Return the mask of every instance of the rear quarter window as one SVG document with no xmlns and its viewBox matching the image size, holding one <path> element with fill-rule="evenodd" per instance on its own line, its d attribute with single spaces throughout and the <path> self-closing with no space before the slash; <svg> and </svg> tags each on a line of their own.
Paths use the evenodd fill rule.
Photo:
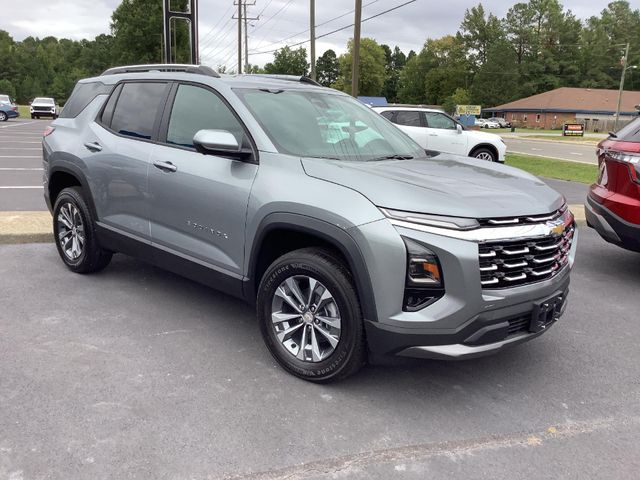
<svg viewBox="0 0 640 480">
<path fill-rule="evenodd" d="M 640 116 L 627 125 L 617 132 L 616 136 L 616 140 L 631 142 L 640 142 Z"/>
<path fill-rule="evenodd" d="M 110 93 L 113 87 L 112 85 L 106 85 L 100 82 L 92 82 L 88 83 L 77 83 L 69 99 L 66 103 L 60 115 L 60 118 L 74 118 L 82 112 L 86 107 L 96 96 Z"/>
</svg>

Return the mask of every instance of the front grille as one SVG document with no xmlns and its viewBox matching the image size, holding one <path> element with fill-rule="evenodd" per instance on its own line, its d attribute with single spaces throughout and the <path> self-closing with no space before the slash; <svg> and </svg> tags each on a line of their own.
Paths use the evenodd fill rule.
<svg viewBox="0 0 640 480">
<path fill-rule="evenodd" d="M 513 335 L 517 333 L 525 332 L 529 331 L 529 325 L 531 321 L 531 313 L 527 313 L 527 314 L 509 319 L 508 336 Z"/>
<path fill-rule="evenodd" d="M 489 218 L 477 219 L 481 227 L 488 227 L 507 226 L 527 224 L 532 224 L 555 220 L 561 217 L 566 212 L 566 206 L 547 215 L 541 215 L 500 218 Z"/>
<path fill-rule="evenodd" d="M 55 107 L 51 106 L 33 106 L 34 111 L 41 112 L 51 112 L 51 110 Z"/>
<path fill-rule="evenodd" d="M 575 227 L 573 223 L 560 235 L 552 235 L 536 238 L 479 243 L 479 259 L 482 287 L 486 289 L 496 289 L 513 287 L 541 281 L 551 278 L 568 263 L 568 256 L 574 236 Z"/>
</svg>

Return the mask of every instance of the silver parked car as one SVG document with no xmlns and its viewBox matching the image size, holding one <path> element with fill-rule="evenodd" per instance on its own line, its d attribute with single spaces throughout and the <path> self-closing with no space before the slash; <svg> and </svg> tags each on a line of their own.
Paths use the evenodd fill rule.
<svg viewBox="0 0 640 480">
<path fill-rule="evenodd" d="M 208 67 L 153 65 L 110 69 L 101 76 L 80 81 L 67 104 L 44 138 L 45 198 L 52 212 L 56 245 L 62 261 L 74 272 L 89 273 L 106 267 L 115 251 L 130 254 L 254 303 L 262 335 L 270 352 L 284 369 L 308 381 L 323 382 L 339 379 L 357 371 L 366 361 L 369 353 L 456 360 L 490 353 L 540 336 L 559 318 L 565 308 L 577 237 L 574 221 L 562 196 L 533 176 L 513 168 L 476 159 L 444 154 L 431 155 L 380 115 L 349 96 L 300 77 L 220 76 Z"/>
</svg>

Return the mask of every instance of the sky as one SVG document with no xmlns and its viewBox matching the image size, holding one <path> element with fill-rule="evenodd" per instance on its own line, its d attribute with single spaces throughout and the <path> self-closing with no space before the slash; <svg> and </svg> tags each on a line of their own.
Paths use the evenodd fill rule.
<svg viewBox="0 0 640 480">
<path fill-rule="evenodd" d="M 0 16 L 0 28 L 9 32 L 15 40 L 21 40 L 28 36 L 44 37 L 50 35 L 75 39 L 92 38 L 101 33 L 109 33 L 111 14 L 121 0 L 19 0 L 3 6 L 4 14 Z M 427 38 L 436 38 L 457 32 L 466 10 L 478 4 L 478 0 L 417 0 L 398 9 L 363 23 L 361 34 L 393 47 L 397 45 L 407 54 L 411 49 L 419 51 Z M 272 53 L 261 53 L 286 45 L 290 45 L 309 39 L 309 0 L 255 0 L 255 5 L 248 7 L 248 16 L 261 18 L 249 26 L 249 63 L 262 65 L 272 59 Z M 236 63 L 237 22 L 231 19 L 234 12 L 233 0 L 199 0 L 201 63 L 217 68 L 221 64 L 233 69 Z M 354 0 L 316 0 L 316 37 L 353 23 Z M 598 14 L 606 7 L 608 0 L 560 0 L 566 9 L 571 9 L 578 18 L 585 19 Z M 353 35 L 352 27 L 317 40 L 316 52 L 318 56 L 331 47 L 339 54 L 345 51 L 347 41 Z M 410 0 L 363 0 L 363 20 Z M 504 0 L 485 0 L 481 2 L 486 9 L 501 18 L 515 2 Z M 632 8 L 640 8 L 640 0 L 630 0 Z"/>
</svg>

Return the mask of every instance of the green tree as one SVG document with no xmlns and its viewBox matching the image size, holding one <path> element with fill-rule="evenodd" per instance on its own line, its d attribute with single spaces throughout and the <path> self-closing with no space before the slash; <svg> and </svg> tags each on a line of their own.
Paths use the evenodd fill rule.
<svg viewBox="0 0 640 480">
<path fill-rule="evenodd" d="M 471 102 L 487 107 L 499 105 L 517 99 L 520 95 L 520 78 L 517 61 L 517 53 L 507 41 L 502 40 L 491 47 L 487 53 L 487 59 L 476 75 L 471 90 Z"/>
<path fill-rule="evenodd" d="M 478 6 L 467 9 L 460 27 L 459 37 L 463 44 L 466 48 L 473 68 L 476 70 L 480 68 L 486 60 L 487 53 L 492 44 L 498 40 L 503 36 L 503 30 L 499 19 L 491 13 L 485 16 L 485 10 L 481 3 Z"/>
<path fill-rule="evenodd" d="M 368 96 L 377 96 L 381 95 L 385 80 L 385 51 L 373 38 L 362 38 L 360 47 L 359 84 L 359 95 Z M 339 57 L 340 74 L 335 87 L 347 93 L 351 93 L 353 39 L 348 42 L 348 51 Z"/>
<path fill-rule="evenodd" d="M 406 57 L 399 47 L 395 46 L 394 50 L 387 55 L 387 63 L 385 67 L 386 76 L 383 91 L 383 96 L 385 96 L 389 102 L 398 103 L 398 92 L 400 81 L 400 75 L 406 63 Z"/>
<path fill-rule="evenodd" d="M 8 95 L 13 98 L 16 96 L 16 90 L 14 86 L 9 80 L 5 79 L 0 79 L 0 94 L 7 95 Z"/>
<path fill-rule="evenodd" d="M 329 49 L 323 53 L 323 55 L 318 58 L 316 65 L 316 71 L 318 82 L 327 87 L 330 87 L 335 84 L 338 79 L 339 73 L 339 63 L 336 54 L 334 50 Z"/>
<path fill-rule="evenodd" d="M 442 105 L 445 111 L 446 112 L 452 115 L 455 114 L 456 108 L 459 105 L 469 105 L 471 97 L 470 93 L 467 89 L 461 88 L 457 88 L 454 93 L 445 99 Z"/>
<path fill-rule="evenodd" d="M 264 71 L 268 74 L 281 74 L 307 76 L 310 65 L 307 61 L 307 56 L 306 49 L 301 47 L 296 50 L 292 50 L 288 46 L 274 52 L 274 62 L 265 64 Z"/>
</svg>

